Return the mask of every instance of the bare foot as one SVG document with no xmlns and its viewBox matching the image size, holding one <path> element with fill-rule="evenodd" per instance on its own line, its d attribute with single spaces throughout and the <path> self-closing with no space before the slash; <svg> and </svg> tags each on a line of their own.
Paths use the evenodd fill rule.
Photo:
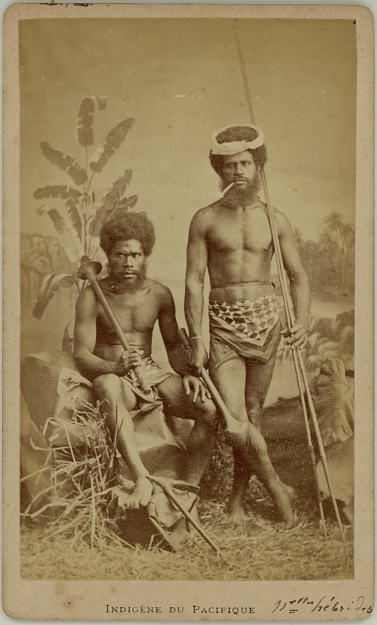
<svg viewBox="0 0 377 625">
<path fill-rule="evenodd" d="M 150 500 L 153 490 L 153 485 L 147 477 L 141 477 L 136 480 L 134 489 L 125 503 L 126 507 L 132 509 L 136 509 L 142 506 L 147 506 Z"/>
<path fill-rule="evenodd" d="M 290 532 L 295 530 L 296 528 L 297 530 L 297 516 L 295 512 L 293 512 L 294 518 L 294 522 L 289 524 L 288 524 L 284 522 L 283 523 L 280 531 L 286 532 Z"/>
<path fill-rule="evenodd" d="M 295 492 L 294 488 L 282 482 L 283 485 L 290 500 L 291 504 L 292 504 L 296 496 L 296 492 Z"/>
<path fill-rule="evenodd" d="M 270 484 L 268 489 L 278 510 L 283 518 L 284 524 L 284 529 L 287 530 L 293 528 L 295 524 L 295 516 L 291 506 L 291 503 L 294 496 L 294 490 L 289 486 L 282 483 L 280 479 L 276 479 L 273 484 Z"/>
<path fill-rule="evenodd" d="M 229 512 L 231 517 L 234 522 L 239 523 L 247 521 L 250 521 L 250 518 L 240 503 L 236 501 L 230 501 L 229 504 Z"/>
</svg>

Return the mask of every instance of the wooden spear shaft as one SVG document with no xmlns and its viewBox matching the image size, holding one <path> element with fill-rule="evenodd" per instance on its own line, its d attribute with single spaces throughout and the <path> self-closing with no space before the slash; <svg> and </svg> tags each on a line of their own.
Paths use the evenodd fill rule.
<svg viewBox="0 0 377 625">
<path fill-rule="evenodd" d="M 249 450 L 249 446 L 251 443 L 247 435 L 247 428 L 244 427 L 244 423 L 235 419 L 226 405 L 214 383 L 212 381 L 204 366 L 201 371 L 201 378 L 209 392 L 214 403 L 218 409 L 225 426 L 225 432 L 231 436 L 231 439 L 235 446 L 242 447 L 247 453 Z M 189 347 L 189 337 L 185 329 L 181 328 L 179 331 L 179 335 L 183 345 L 187 350 Z"/>
<path fill-rule="evenodd" d="M 225 422 L 226 427 L 232 430 L 237 430 L 240 426 L 240 422 L 236 420 L 230 412 L 222 398 L 218 390 L 212 381 L 209 375 L 203 366 L 201 372 L 201 376 L 205 384 L 211 395 L 212 399 L 217 407 L 221 412 Z M 181 328 L 179 331 L 179 335 L 182 343 L 185 349 L 189 349 L 189 338 L 187 333 L 185 329 Z"/>
<path fill-rule="evenodd" d="M 307 400 L 313 425 L 317 440 L 321 459 L 326 479 L 340 531 L 347 557 L 348 558 L 343 527 L 333 489 L 331 483 L 326 456 L 315 410 L 311 395 L 301 352 L 297 348 L 293 348 L 293 356 L 299 392 L 303 409 L 306 429 L 308 437 L 308 445 L 312 460 L 314 454 L 306 406 L 305 395 Z M 271 232 L 277 264 L 288 328 L 290 331 L 295 323 L 295 317 L 287 283 L 285 270 L 281 252 L 280 242 L 277 234 L 275 222 L 269 198 L 266 179 L 263 167 L 260 173 L 265 196 Z M 241 47 L 235 23 L 233 26 L 241 69 L 250 120 L 252 124 L 255 124 L 246 69 Z M 324 522 L 323 508 L 320 496 L 317 474 L 314 467 L 314 477 L 316 485 L 321 517 L 324 531 L 326 537 L 326 530 Z"/>
<path fill-rule="evenodd" d="M 305 397 L 307 401 L 318 445 L 321 461 L 323 466 L 324 472 L 344 546 L 346 549 L 344 531 L 332 485 L 326 456 L 318 421 L 307 378 L 301 352 L 298 348 L 293 347 L 293 357 L 300 396 L 303 409 L 308 439 L 309 451 L 313 450 L 310 429 L 307 416 Z M 288 329 L 291 331 L 295 323 L 295 318 L 292 304 L 289 293 L 279 239 L 267 189 L 267 184 L 264 170 L 262 169 L 260 173 L 266 201 L 268 215 L 278 270 L 287 322 Z M 319 505 L 324 531 L 326 535 L 322 502 L 320 498 L 318 480 L 316 470 L 314 476 L 319 497 Z"/>
<path fill-rule="evenodd" d="M 263 168 L 260 173 L 266 201 L 267 211 L 277 264 L 279 279 L 281 286 L 284 307 L 285 311 L 288 330 L 292 329 L 295 323 L 295 316 L 291 300 L 288 292 L 289 290 L 281 252 L 280 242 L 277 234 L 275 222 L 269 198 L 266 179 Z M 295 371 L 304 419 L 311 465 L 312 465 L 318 503 L 324 535 L 327 541 L 327 532 L 325 523 L 323 507 L 316 468 L 315 454 L 313 446 L 306 401 L 305 400 L 305 386 L 302 377 L 298 357 L 298 351 L 295 347 L 292 352 Z"/>
</svg>

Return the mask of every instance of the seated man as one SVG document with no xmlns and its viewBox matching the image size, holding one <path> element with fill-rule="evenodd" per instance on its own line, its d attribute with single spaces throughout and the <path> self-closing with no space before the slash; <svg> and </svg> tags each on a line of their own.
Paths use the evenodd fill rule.
<svg viewBox="0 0 377 625">
<path fill-rule="evenodd" d="M 131 472 L 135 486 L 129 501 L 129 507 L 136 508 L 148 505 L 152 491 L 152 485 L 137 450 L 132 420 L 130 413 L 140 401 L 154 401 L 159 396 L 163 402 L 165 414 L 190 419 L 195 422 L 186 445 L 185 469 L 180 478 L 190 483 L 198 485 L 213 451 L 215 440 L 215 408 L 206 395 L 205 389 L 198 379 L 188 373 L 185 363 L 185 354 L 179 338 L 174 301 L 170 290 L 165 286 L 146 277 L 146 262 L 152 251 L 155 239 L 154 227 L 145 214 L 131 213 L 107 222 L 102 228 L 100 235 L 100 244 L 108 258 L 109 275 L 100 281 L 100 285 L 131 346 L 130 351 L 124 351 L 91 286 L 83 290 L 77 301 L 74 335 L 74 354 L 76 363 L 81 373 L 93 382 L 95 391 L 102 404 L 107 424 L 113 436 L 117 435 L 118 450 Z M 151 359 L 152 332 L 157 319 L 172 369 L 179 375 L 163 370 Z M 152 388 L 152 394 L 145 395 L 137 379 L 136 370 L 141 366 Z"/>
</svg>

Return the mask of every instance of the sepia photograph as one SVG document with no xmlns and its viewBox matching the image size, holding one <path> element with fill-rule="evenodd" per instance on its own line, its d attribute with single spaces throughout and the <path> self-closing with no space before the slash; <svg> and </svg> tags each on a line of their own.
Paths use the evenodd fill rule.
<svg viewBox="0 0 377 625">
<path fill-rule="evenodd" d="M 364 7 L 194 7 L 110 5 L 12 5 L 5 15 L 5 111 L 4 230 L 11 238 L 5 245 L 5 325 L 5 374 L 4 489 L 9 502 L 4 530 L 10 539 L 4 551 L 4 611 L 13 618 L 164 620 L 353 620 L 366 618 L 373 610 L 373 329 L 372 194 L 373 128 L 373 17 Z"/>
</svg>

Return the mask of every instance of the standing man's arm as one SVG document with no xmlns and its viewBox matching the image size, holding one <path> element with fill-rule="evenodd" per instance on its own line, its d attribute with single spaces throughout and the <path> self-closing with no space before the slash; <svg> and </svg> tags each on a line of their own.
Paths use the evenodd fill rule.
<svg viewBox="0 0 377 625">
<path fill-rule="evenodd" d="M 291 336 L 286 339 L 286 342 L 296 347 L 303 347 L 307 340 L 307 334 L 309 323 L 310 301 L 310 292 L 308 276 L 303 266 L 294 242 L 293 232 L 288 220 L 281 212 L 275 210 L 275 221 L 277 228 L 280 243 L 284 266 L 290 282 L 290 289 L 295 315 L 295 326 L 293 327 Z"/>
<path fill-rule="evenodd" d="M 161 335 L 167 352 L 169 363 L 173 370 L 182 377 L 189 373 L 186 361 L 184 348 L 180 339 L 178 329 L 178 325 L 176 319 L 174 299 L 170 290 L 166 286 L 161 286 L 159 296 L 160 305 L 158 318 Z"/>
<path fill-rule="evenodd" d="M 204 403 L 206 396 L 206 392 L 205 388 L 199 380 L 191 374 L 187 365 L 185 351 L 179 336 L 178 325 L 176 320 L 174 300 L 170 290 L 164 286 L 160 297 L 159 326 L 170 364 L 174 371 L 183 378 L 183 383 L 187 396 L 192 389 L 194 403 L 199 395 Z"/>
<path fill-rule="evenodd" d="M 203 289 L 204 291 L 204 278 L 207 265 L 208 256 L 206 238 L 206 220 L 203 211 L 199 211 L 194 217 L 191 223 L 190 227 L 187 251 L 187 260 L 185 286 L 185 315 L 190 337 L 190 345 L 187 356 L 187 360 L 189 365 L 196 375 L 200 375 L 200 371 L 208 357 L 204 344 L 202 336 L 202 322 L 204 302 Z"/>
</svg>

